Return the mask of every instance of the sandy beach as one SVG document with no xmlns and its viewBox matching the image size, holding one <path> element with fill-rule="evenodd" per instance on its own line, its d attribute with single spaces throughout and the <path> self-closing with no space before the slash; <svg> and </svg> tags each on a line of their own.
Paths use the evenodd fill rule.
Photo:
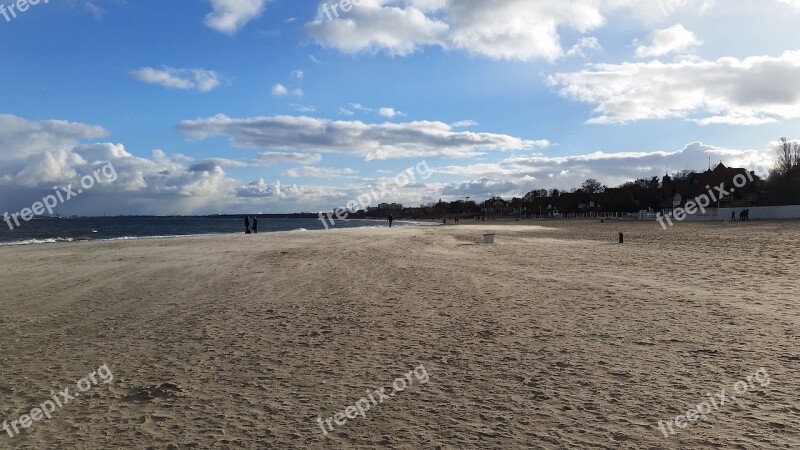
<svg viewBox="0 0 800 450">
<path fill-rule="evenodd" d="M 389 448 L 393 449 L 510 448 L 694 448 L 787 449 L 800 447 L 800 282 L 800 225 L 796 222 L 682 223 L 664 232 L 655 222 L 556 221 L 435 227 L 372 228 L 331 231 L 0 247 L 0 421 L 17 421 L 18 432 L 0 430 L 0 448 Z M 396 380 L 422 367 L 428 380 L 406 377 L 412 384 L 381 402 L 370 401 L 369 409 L 329 431 L 323 422 L 384 386 L 389 393 Z M 65 389 L 79 395 L 25 429 L 18 420 Z M 717 401 L 704 420 L 674 420 L 726 390 L 728 401 Z M 482 245 L 482 233 L 496 232 L 496 245 Z M 80 381 L 94 372 L 94 382 L 82 393 Z M 617 244 L 618 232 L 625 232 L 625 245 Z"/>
</svg>

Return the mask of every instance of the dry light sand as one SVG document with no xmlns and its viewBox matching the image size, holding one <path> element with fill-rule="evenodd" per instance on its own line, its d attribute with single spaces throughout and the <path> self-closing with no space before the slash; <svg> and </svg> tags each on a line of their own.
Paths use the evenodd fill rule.
<svg viewBox="0 0 800 450">
<path fill-rule="evenodd" d="M 506 224 L 353 230 L 4 247 L 0 250 L 0 420 L 13 421 L 56 394 L 106 363 L 114 378 L 110 384 L 101 383 L 13 438 L 0 433 L 0 448 L 555 448 L 696 448 L 783 449 L 800 447 L 800 288 L 800 224 L 793 222 L 679 224 L 665 232 L 656 223 L 536 222 L 541 226 Z M 325 436 L 315 420 L 327 418 L 422 364 L 430 377 L 427 384 L 417 383 Z M 763 367 L 769 385 L 751 384 L 743 395 L 666 439 L 657 422 L 671 420 L 723 389 L 732 395 L 735 384 Z M 485 231 L 498 233 L 494 247 L 479 244 Z M 619 231 L 625 232 L 626 244 L 616 244 Z"/>
</svg>

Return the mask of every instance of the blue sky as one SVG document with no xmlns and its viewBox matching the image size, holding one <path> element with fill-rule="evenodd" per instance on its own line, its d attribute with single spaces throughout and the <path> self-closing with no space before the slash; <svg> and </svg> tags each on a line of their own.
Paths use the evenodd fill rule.
<svg viewBox="0 0 800 450">
<path fill-rule="evenodd" d="M 661 175 L 667 170 L 704 169 L 710 160 L 766 171 L 774 156 L 774 142 L 784 135 L 795 139 L 800 119 L 800 1 L 794 0 L 597 0 L 575 1 L 513 0 L 367 0 L 327 17 L 335 2 L 272 0 L 184 0 L 177 2 L 146 0 L 41 1 L 21 13 L 16 2 L 0 1 L 0 209 L 11 212 L 31 205 L 56 185 L 65 185 L 109 161 L 120 176 L 63 205 L 61 213 L 169 214 L 315 211 L 336 208 L 424 160 L 434 174 L 380 200 L 415 205 L 445 198 L 523 195 L 533 189 L 575 187 L 590 176 L 612 186 L 633 178 Z"/>
</svg>

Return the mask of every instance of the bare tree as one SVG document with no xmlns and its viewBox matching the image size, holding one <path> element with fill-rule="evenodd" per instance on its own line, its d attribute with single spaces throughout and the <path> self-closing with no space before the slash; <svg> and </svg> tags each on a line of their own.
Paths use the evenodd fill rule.
<svg viewBox="0 0 800 450">
<path fill-rule="evenodd" d="M 778 150 L 778 160 L 776 163 L 776 169 L 779 174 L 783 175 L 787 174 L 800 165 L 800 143 L 796 142 L 791 142 L 785 137 L 781 139 L 781 144 Z"/>
</svg>

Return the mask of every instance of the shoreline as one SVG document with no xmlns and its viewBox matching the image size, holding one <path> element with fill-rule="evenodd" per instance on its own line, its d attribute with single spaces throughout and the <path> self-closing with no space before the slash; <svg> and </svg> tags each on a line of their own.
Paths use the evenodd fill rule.
<svg viewBox="0 0 800 450">
<path fill-rule="evenodd" d="M 540 226 L 545 223 L 549 226 L 576 224 L 597 224 L 597 226 L 619 224 L 658 224 L 658 220 L 612 218 L 603 220 L 592 218 L 576 218 L 572 219 L 499 219 L 483 221 L 466 221 L 457 225 L 449 223 L 445 226 L 438 222 L 403 221 L 398 220 L 394 223 L 403 224 L 392 228 L 421 227 L 446 228 L 492 226 Z M 245 234 L 241 232 L 233 233 L 214 233 L 175 235 L 129 236 L 93 239 L 89 238 L 64 238 L 60 237 L 39 239 L 34 238 L 17 241 L 0 241 L 0 250 L 6 247 L 21 247 L 67 245 L 108 242 L 129 242 L 158 240 L 191 239 L 228 237 Z M 302 228 L 291 230 L 269 231 L 262 231 L 257 234 L 266 235 L 301 232 L 306 233 L 322 233 L 358 229 L 385 228 L 389 230 L 389 226 L 375 226 L 366 225 L 362 226 L 311 230 Z M 738 225 L 738 221 L 734 223 L 729 220 L 708 219 L 677 222 L 667 229 L 689 225 L 697 225 L 704 226 L 728 224 Z M 747 224 L 769 224 L 800 223 L 800 219 L 753 219 Z M 382 223 L 387 221 L 376 219 L 344 219 L 348 220 L 371 221 Z"/>
<path fill-rule="evenodd" d="M 170 239 L 188 238 L 230 236 L 246 233 L 240 232 L 220 232 L 218 233 L 209 233 L 166 235 L 138 236 L 126 236 L 106 238 L 88 238 L 90 237 L 65 238 L 60 236 L 44 238 L 23 238 L 19 240 L 9 241 L 0 241 L 0 247 L 15 246 L 23 246 L 49 244 L 69 244 L 93 242 L 128 241 Z M 329 231 L 358 228 L 367 228 L 380 227 L 373 225 L 365 225 L 349 227 L 333 228 L 326 230 L 309 230 L 301 227 L 297 229 L 289 230 L 268 231 L 263 229 L 257 234 L 268 234 L 292 232 L 306 232 Z M 420 226 L 433 226 L 434 224 L 428 222 L 410 221 L 400 220 L 395 222 L 397 227 Z M 385 223 L 385 220 L 359 219 L 355 219 L 355 221 L 364 222 L 374 222 Z"/>
</svg>

